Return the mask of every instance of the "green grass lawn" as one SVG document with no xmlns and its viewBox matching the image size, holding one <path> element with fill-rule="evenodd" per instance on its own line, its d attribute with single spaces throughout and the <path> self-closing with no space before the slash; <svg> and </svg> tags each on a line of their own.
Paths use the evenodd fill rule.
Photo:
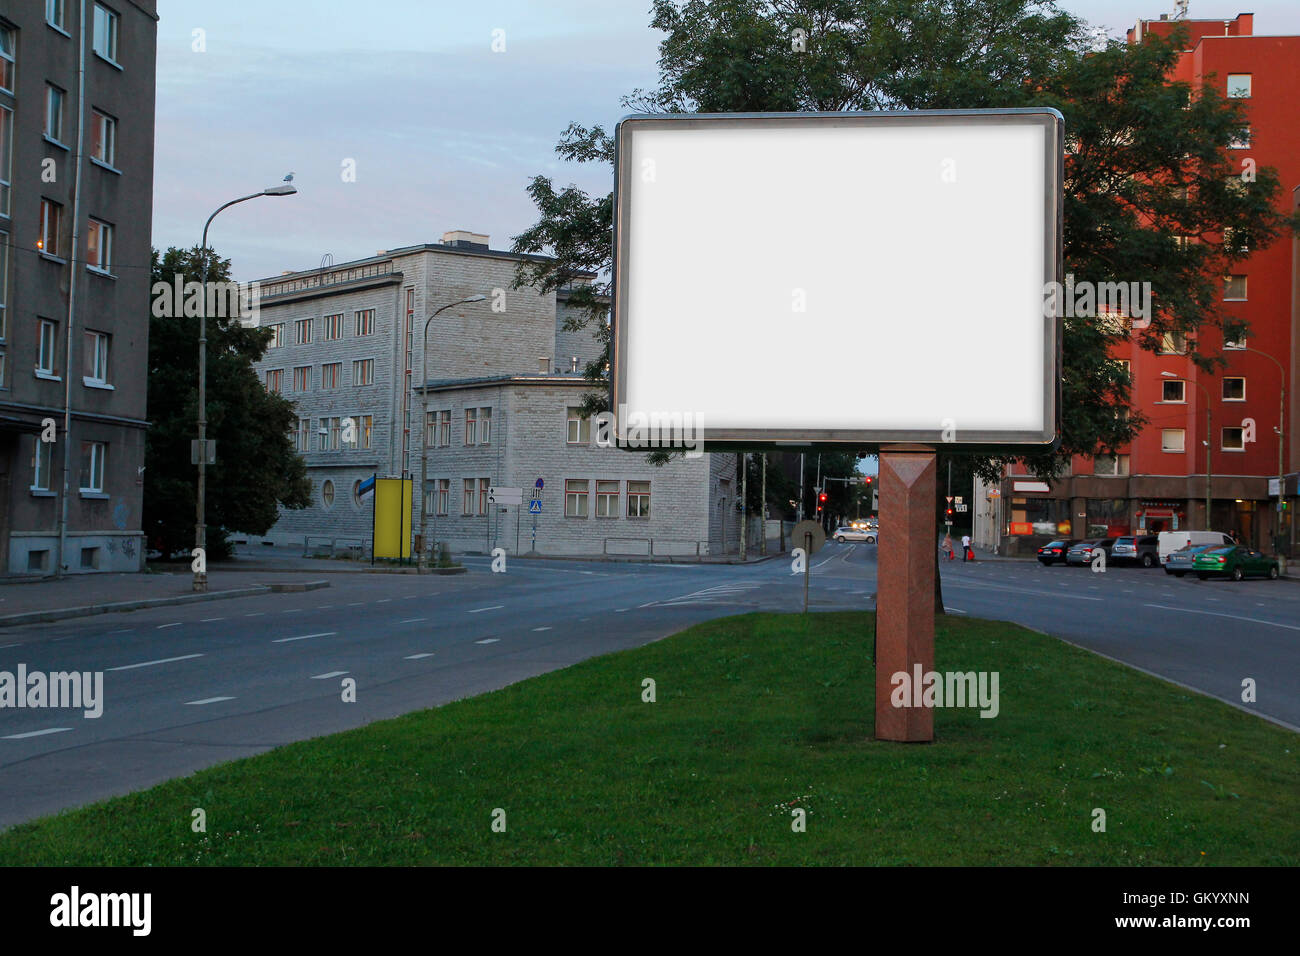
<svg viewBox="0 0 1300 956">
<path fill-rule="evenodd" d="M 982 720 L 975 709 L 937 711 L 935 744 L 887 744 L 872 740 L 871 615 L 866 613 L 752 615 L 712 621 L 643 648 L 598 658 L 479 697 L 223 765 L 128 796 L 0 833 L 0 864 L 153 865 L 230 864 L 1001 864 L 1300 865 L 1300 737 L 1274 725 L 1013 625 L 947 617 L 939 620 L 936 669 L 1000 672 L 1000 716 Z M 191 832 L 191 810 L 206 810 L 207 833 Z M 642 703 L 642 679 L 657 683 L 657 703 Z M 806 809 L 806 832 L 793 832 L 791 808 Z M 1106 810 L 1106 833 L 1093 832 L 1093 808 Z M 506 832 L 492 831 L 493 809 L 505 810 Z"/>
</svg>

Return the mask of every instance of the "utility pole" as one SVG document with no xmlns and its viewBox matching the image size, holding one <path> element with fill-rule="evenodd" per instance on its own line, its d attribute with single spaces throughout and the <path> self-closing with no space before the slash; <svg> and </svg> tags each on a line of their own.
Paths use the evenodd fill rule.
<svg viewBox="0 0 1300 956">
<path fill-rule="evenodd" d="M 761 494 L 760 523 L 762 528 L 759 545 L 760 549 L 759 553 L 764 556 L 767 554 L 766 539 L 767 506 L 766 487 L 766 452 L 760 454 L 760 461 L 762 470 L 761 481 Z"/>
<path fill-rule="evenodd" d="M 747 501 L 747 453 L 741 453 L 740 457 L 741 477 L 741 520 L 740 547 L 739 552 L 741 563 L 745 562 L 747 555 L 747 536 L 748 524 Z"/>
<path fill-rule="evenodd" d="M 806 492 L 804 468 L 805 458 L 805 454 L 800 452 L 800 484 L 798 505 L 797 512 L 797 520 L 802 521 L 804 517 L 804 504 Z"/>
</svg>

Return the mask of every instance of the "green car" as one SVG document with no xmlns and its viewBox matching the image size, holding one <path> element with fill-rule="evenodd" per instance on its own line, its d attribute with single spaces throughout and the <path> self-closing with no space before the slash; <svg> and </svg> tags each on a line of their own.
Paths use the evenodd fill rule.
<svg viewBox="0 0 1300 956">
<path fill-rule="evenodd" d="M 1212 576 L 1228 576 L 1238 582 L 1248 575 L 1262 575 L 1275 580 L 1279 574 L 1279 567 L 1276 559 L 1270 558 L 1255 550 L 1240 546 L 1221 546 L 1208 548 L 1196 555 L 1192 563 L 1192 568 L 1200 579 L 1204 580 Z"/>
</svg>

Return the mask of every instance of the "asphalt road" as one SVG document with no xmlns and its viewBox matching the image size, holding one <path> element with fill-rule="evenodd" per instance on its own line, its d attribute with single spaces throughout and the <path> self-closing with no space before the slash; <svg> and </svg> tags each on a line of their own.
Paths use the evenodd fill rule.
<svg viewBox="0 0 1300 956">
<path fill-rule="evenodd" d="M 784 557 L 749 566 L 611 564 L 555 560 L 514 560 L 504 574 L 490 573 L 487 559 L 467 558 L 471 573 L 457 577 L 332 575 L 330 589 L 161 608 L 0 631 L 0 671 L 104 671 L 104 714 L 93 720 L 78 710 L 0 709 L 0 827 L 150 785 L 217 763 L 498 688 L 593 656 L 648 643 L 705 619 L 756 610 L 797 611 L 802 605 L 802 581 Z M 1252 676 L 1258 683 L 1258 703 L 1245 707 L 1300 729 L 1300 587 L 1283 581 L 1206 582 L 1168 577 L 1162 571 L 1111 567 L 1106 574 L 1010 561 L 957 562 L 943 566 L 944 597 L 951 613 L 1014 620 L 1240 705 L 1241 680 Z M 875 586 L 875 545 L 831 543 L 813 559 L 812 609 L 869 609 Z M 356 680 L 356 702 L 342 701 L 344 679 Z"/>
</svg>

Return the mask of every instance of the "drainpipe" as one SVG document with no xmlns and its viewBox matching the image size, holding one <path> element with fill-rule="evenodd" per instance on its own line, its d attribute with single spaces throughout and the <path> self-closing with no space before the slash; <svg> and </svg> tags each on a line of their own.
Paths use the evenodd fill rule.
<svg viewBox="0 0 1300 956">
<path fill-rule="evenodd" d="M 56 578 L 64 577 L 70 485 L 71 449 L 71 406 L 74 371 L 73 352 L 76 292 L 80 278 L 77 267 L 80 237 L 81 209 L 81 182 L 84 130 L 86 34 L 85 0 L 80 0 L 79 25 L 77 133 L 76 138 L 73 195 L 73 219 L 71 237 L 69 294 L 65 351 L 65 387 L 62 490 L 58 531 L 58 550 L 55 573 Z"/>
</svg>

